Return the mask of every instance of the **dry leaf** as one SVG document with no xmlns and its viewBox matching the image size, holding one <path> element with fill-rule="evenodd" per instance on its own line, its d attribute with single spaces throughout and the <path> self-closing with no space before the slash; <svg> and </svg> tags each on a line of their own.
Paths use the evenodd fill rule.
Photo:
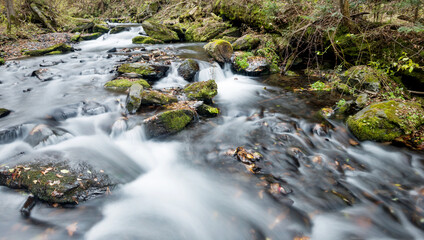
<svg viewBox="0 0 424 240">
<path fill-rule="evenodd" d="M 68 230 L 68 235 L 72 237 L 77 229 L 78 229 L 77 224 L 78 226 L 78 222 L 75 222 L 70 225 L 66 227 L 67 232 Z"/>
</svg>

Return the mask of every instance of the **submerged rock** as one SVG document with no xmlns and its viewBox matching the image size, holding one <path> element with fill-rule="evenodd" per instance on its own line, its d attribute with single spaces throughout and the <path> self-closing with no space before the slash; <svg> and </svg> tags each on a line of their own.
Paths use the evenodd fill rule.
<svg viewBox="0 0 424 240">
<path fill-rule="evenodd" d="M 141 63 L 129 63 L 127 64 L 123 64 L 118 68 L 118 72 L 122 74 L 134 73 L 138 75 L 140 77 L 150 81 L 155 81 L 165 76 L 166 72 L 168 71 L 170 67 L 166 65 L 147 64 Z"/>
<path fill-rule="evenodd" d="M 60 44 L 58 44 L 44 49 L 27 51 L 24 53 L 25 55 L 34 56 L 38 56 L 54 54 L 60 54 L 68 52 L 73 51 L 73 48 L 70 46 L 64 43 Z"/>
<path fill-rule="evenodd" d="M 214 41 L 209 43 L 204 46 L 204 48 L 210 56 L 216 60 L 216 61 L 221 63 L 230 62 L 232 54 L 233 54 L 233 49 L 231 45 L 228 41 L 222 40 L 216 40 Z"/>
<path fill-rule="evenodd" d="M 52 152 L 28 156 L 19 156 L 13 159 L 6 165 L 10 166 L 0 168 L 0 185 L 15 189 L 25 189 L 39 199 L 50 203 L 71 204 L 78 204 L 78 202 L 94 198 L 107 192 L 112 187 L 117 184 L 102 170 L 98 170 L 87 163 L 83 162 L 72 163 L 61 154 Z"/>
<path fill-rule="evenodd" d="M 217 85 L 215 81 L 216 80 L 207 80 L 209 81 L 198 82 L 186 85 L 183 91 L 190 100 L 198 100 L 207 102 L 211 102 L 213 97 L 217 96 Z"/>
<path fill-rule="evenodd" d="M 42 82 L 49 81 L 62 77 L 60 75 L 55 72 L 52 72 L 51 70 L 44 68 L 40 69 L 39 69 L 32 72 L 31 76 L 36 77 Z"/>
<path fill-rule="evenodd" d="M 62 129 L 58 128 L 50 127 L 46 125 L 42 124 L 40 124 L 33 128 L 28 135 L 23 141 L 29 144 L 33 147 L 44 146 L 55 144 L 73 137 L 73 135 L 66 131 Z"/>
<path fill-rule="evenodd" d="M 139 108 L 141 104 L 141 94 L 143 90 L 143 86 L 137 83 L 134 83 L 130 88 L 129 93 L 126 100 L 126 108 L 129 113 L 132 114 L 136 113 Z"/>
<path fill-rule="evenodd" d="M 175 42 L 180 40 L 177 33 L 173 31 L 164 25 L 157 22 L 151 21 L 146 21 L 142 23 L 142 26 L 145 32 L 152 38 L 160 40 L 164 42 Z"/>
<path fill-rule="evenodd" d="M 4 108 L 0 108 L 0 118 L 2 118 L 7 116 L 12 112 L 9 110 Z"/>
<path fill-rule="evenodd" d="M 146 80 L 142 79 L 133 80 L 124 78 L 120 78 L 118 79 L 117 79 L 107 82 L 104 86 L 106 89 L 115 91 L 124 92 L 128 90 L 131 86 L 135 84 L 139 84 L 145 88 L 149 88 L 151 87 L 150 85 Z"/>
<path fill-rule="evenodd" d="M 147 36 L 137 36 L 132 39 L 132 43 L 137 44 L 163 44 L 164 42 L 160 40 L 155 39 Z"/>
<path fill-rule="evenodd" d="M 398 102 L 391 100 L 372 104 L 362 110 L 353 116 L 349 117 L 347 121 L 347 124 L 349 128 L 356 137 L 361 140 L 388 141 L 392 141 L 399 137 L 410 134 L 419 127 L 424 124 L 424 111 L 418 103 L 414 102 Z"/>
<path fill-rule="evenodd" d="M 186 60 L 182 62 L 180 66 L 178 68 L 178 74 L 182 77 L 187 81 L 190 82 L 194 81 L 194 78 L 197 73 L 198 71 L 199 73 L 199 65 L 195 60 L 191 59 L 186 59 Z"/>
<path fill-rule="evenodd" d="M 257 76 L 267 74 L 269 73 L 270 67 L 268 60 L 264 57 L 258 56 L 254 56 L 253 53 L 247 52 L 235 52 L 233 57 L 232 60 L 232 65 L 234 70 L 240 73 L 245 74 L 251 76 Z"/>
<path fill-rule="evenodd" d="M 144 120 L 144 125 L 146 136 L 150 138 L 167 136 L 168 135 L 174 134 L 182 130 L 190 123 L 194 120 L 195 116 L 195 111 L 188 109 L 182 109 L 180 110 L 175 110 L 167 111 L 152 117 Z"/>
</svg>

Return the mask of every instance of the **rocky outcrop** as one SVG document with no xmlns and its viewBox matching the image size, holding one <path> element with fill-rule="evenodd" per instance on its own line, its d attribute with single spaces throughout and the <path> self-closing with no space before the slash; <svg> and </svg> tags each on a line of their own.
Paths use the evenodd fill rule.
<svg viewBox="0 0 424 240">
<path fill-rule="evenodd" d="M 163 24 L 153 21 L 146 21 L 142 23 L 142 26 L 147 35 L 155 39 L 160 40 L 167 43 L 168 42 L 175 42 L 180 40 L 177 33 L 171 30 Z"/>
<path fill-rule="evenodd" d="M 220 63 L 230 62 L 232 54 L 233 54 L 233 49 L 231 45 L 228 41 L 222 40 L 216 40 L 212 42 L 211 42 L 204 46 L 204 48 L 210 56 Z"/>
<path fill-rule="evenodd" d="M 162 137 L 177 133 L 182 130 L 195 119 L 195 111 L 188 109 L 182 109 L 176 110 L 167 111 L 152 117 L 144 120 L 144 125 L 146 136 L 149 138 Z"/>
<path fill-rule="evenodd" d="M 186 80 L 186 81 L 191 82 L 193 81 L 195 76 L 199 70 L 199 65 L 195 60 L 191 59 L 186 59 L 186 60 L 182 62 L 178 68 L 178 74 Z"/>
</svg>

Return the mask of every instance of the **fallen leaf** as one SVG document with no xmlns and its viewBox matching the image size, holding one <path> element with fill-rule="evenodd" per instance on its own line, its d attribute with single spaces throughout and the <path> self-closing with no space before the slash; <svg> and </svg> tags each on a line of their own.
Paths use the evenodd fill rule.
<svg viewBox="0 0 424 240">
<path fill-rule="evenodd" d="M 70 225 L 66 227 L 67 231 L 68 231 L 68 235 L 72 237 L 77 229 L 78 229 L 77 224 L 78 226 L 78 222 L 75 222 Z"/>
<path fill-rule="evenodd" d="M 59 171 L 64 174 L 70 173 L 69 172 L 69 170 L 63 169 Z"/>
<path fill-rule="evenodd" d="M 56 174 L 56 177 L 61 178 L 63 178 L 63 176 L 58 174 Z"/>
</svg>

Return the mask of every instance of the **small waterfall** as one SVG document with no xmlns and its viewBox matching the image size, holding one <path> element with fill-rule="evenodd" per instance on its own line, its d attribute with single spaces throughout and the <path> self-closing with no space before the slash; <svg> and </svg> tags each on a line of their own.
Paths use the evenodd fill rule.
<svg viewBox="0 0 424 240">
<path fill-rule="evenodd" d="M 178 68 L 181 63 L 177 62 L 172 62 L 171 65 L 170 69 L 167 76 L 166 77 L 162 79 L 153 86 L 155 89 L 159 89 L 175 87 L 183 87 L 189 83 L 183 79 L 178 73 Z"/>
</svg>

